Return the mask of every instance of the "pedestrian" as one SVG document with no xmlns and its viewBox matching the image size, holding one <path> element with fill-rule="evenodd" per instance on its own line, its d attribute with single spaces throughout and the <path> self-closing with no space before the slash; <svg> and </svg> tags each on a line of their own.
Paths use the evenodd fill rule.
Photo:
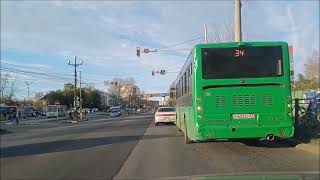
<svg viewBox="0 0 320 180">
<path fill-rule="evenodd" d="M 4 120 L 7 120 L 7 112 L 5 110 L 4 115 Z"/>
<path fill-rule="evenodd" d="M 69 118 L 72 119 L 72 113 L 73 112 L 69 111 Z"/>
<path fill-rule="evenodd" d="M 16 118 L 16 125 L 19 125 L 19 118 Z"/>
<path fill-rule="evenodd" d="M 17 112 L 16 111 L 12 111 L 12 121 L 14 121 L 15 119 L 17 126 L 19 123 L 19 119 L 17 117 Z"/>
</svg>

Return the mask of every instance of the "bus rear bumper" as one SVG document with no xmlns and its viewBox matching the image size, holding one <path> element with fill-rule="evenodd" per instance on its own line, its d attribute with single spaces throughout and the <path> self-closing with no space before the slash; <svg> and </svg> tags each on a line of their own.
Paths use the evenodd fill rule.
<svg viewBox="0 0 320 180">
<path fill-rule="evenodd" d="M 246 138 L 261 139 L 265 139 L 268 135 L 272 135 L 277 138 L 289 138 L 293 136 L 294 132 L 294 127 L 292 126 L 280 127 L 258 126 L 251 127 L 253 126 L 237 127 L 223 127 L 209 126 L 201 129 L 198 129 L 197 137 L 197 141 L 204 141 L 216 139 L 231 139 Z"/>
</svg>

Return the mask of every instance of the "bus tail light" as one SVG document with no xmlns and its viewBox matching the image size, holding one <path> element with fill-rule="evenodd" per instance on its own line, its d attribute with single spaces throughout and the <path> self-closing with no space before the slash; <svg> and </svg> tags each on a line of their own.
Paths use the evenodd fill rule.
<svg viewBox="0 0 320 180">
<path fill-rule="evenodd" d="M 289 117 L 292 117 L 292 113 L 290 111 L 288 114 Z"/>
<path fill-rule="evenodd" d="M 280 136 L 282 136 L 282 137 L 286 134 L 282 131 L 279 132 Z"/>
<path fill-rule="evenodd" d="M 201 111 L 202 108 L 199 106 L 196 107 L 197 111 Z"/>
<path fill-rule="evenodd" d="M 287 106 L 288 108 L 292 108 L 292 104 L 288 104 Z"/>
</svg>

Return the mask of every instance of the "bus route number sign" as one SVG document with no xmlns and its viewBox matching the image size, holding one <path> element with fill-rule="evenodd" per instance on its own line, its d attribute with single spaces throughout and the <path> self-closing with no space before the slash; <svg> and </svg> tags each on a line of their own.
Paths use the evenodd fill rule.
<svg viewBox="0 0 320 180">
<path fill-rule="evenodd" d="M 242 57 L 246 55 L 245 51 L 242 49 L 236 49 L 233 53 L 234 57 Z"/>
</svg>

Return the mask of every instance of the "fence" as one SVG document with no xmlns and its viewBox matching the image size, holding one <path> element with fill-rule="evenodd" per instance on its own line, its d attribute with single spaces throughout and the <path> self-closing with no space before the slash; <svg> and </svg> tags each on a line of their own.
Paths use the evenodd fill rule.
<svg viewBox="0 0 320 180">
<path fill-rule="evenodd" d="M 301 99 L 297 98 L 295 99 L 294 100 L 294 105 L 293 107 L 295 124 L 298 124 L 304 116 L 305 117 L 313 117 L 320 121 L 320 103 L 319 99 Z"/>
</svg>

